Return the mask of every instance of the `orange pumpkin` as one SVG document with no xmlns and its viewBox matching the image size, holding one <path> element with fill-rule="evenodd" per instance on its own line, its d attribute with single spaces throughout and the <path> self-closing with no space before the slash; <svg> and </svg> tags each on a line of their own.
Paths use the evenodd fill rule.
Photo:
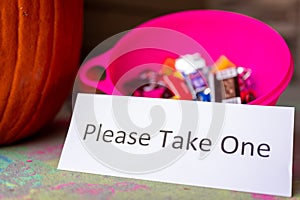
<svg viewBox="0 0 300 200">
<path fill-rule="evenodd" d="M 0 3 L 0 110 L 0 144 L 8 144 L 25 137 L 31 135 L 52 119 L 58 111 L 69 93 L 76 75 L 80 53 L 82 34 L 83 4 L 83 0 L 1 0 Z"/>
</svg>

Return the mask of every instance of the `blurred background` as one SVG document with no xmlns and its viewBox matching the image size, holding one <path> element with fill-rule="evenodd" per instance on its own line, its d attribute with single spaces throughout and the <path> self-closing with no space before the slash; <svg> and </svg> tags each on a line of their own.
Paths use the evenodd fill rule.
<svg viewBox="0 0 300 200">
<path fill-rule="evenodd" d="M 295 125 L 296 131 L 300 134 L 300 94 L 299 90 L 300 82 L 300 0 L 257 0 L 247 1 L 225 0 L 162 0 L 154 0 L 150 1 L 142 0 L 132 0 L 128 1 L 120 0 L 85 0 L 85 5 L 84 34 L 82 52 L 82 61 L 93 48 L 106 39 L 120 32 L 128 30 L 150 19 L 166 14 L 179 11 L 195 9 L 216 9 L 232 11 L 251 16 L 260 20 L 268 24 L 280 33 L 287 43 L 293 55 L 295 64 L 295 71 L 291 82 L 288 88 L 279 100 L 278 105 L 289 106 L 296 106 L 296 121 Z"/>
<path fill-rule="evenodd" d="M 156 0 L 149 1 L 141 0 L 132 0 L 128 1 L 118 0 L 85 0 L 85 7 L 84 34 L 82 56 L 84 57 L 98 44 L 109 37 L 121 32 L 132 28 L 150 19 L 166 14 L 179 11 L 194 9 L 218 9 L 232 11 L 248 15 L 258 19 L 268 24 L 280 33 L 284 37 L 292 52 L 295 58 L 296 63 L 299 63 L 300 33 L 300 0 L 257 0 L 247 1 L 225 0 L 220 1 L 218 0 L 166 0 L 162 1 Z M 296 71 L 295 76 L 300 76 L 299 71 Z"/>
</svg>

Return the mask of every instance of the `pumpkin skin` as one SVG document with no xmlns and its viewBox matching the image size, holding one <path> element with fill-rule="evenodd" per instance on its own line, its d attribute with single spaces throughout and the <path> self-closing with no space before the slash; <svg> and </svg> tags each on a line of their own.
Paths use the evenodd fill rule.
<svg viewBox="0 0 300 200">
<path fill-rule="evenodd" d="M 23 138 L 31 135 L 53 119 L 71 90 L 78 68 L 82 36 L 83 6 L 83 0 L 1 0 L 0 3 L 0 111 L 0 145 L 11 143 Z"/>
</svg>

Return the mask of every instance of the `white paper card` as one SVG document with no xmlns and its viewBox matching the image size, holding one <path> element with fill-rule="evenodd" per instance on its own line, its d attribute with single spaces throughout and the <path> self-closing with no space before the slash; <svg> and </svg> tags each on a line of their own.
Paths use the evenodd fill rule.
<svg viewBox="0 0 300 200">
<path fill-rule="evenodd" d="M 282 107 L 239 105 L 163 99 L 102 95 L 88 94 L 78 94 L 70 126 L 59 163 L 57 169 L 156 181 L 233 190 L 284 196 L 291 196 L 292 190 L 293 134 L 294 120 L 294 108 Z"/>
</svg>

